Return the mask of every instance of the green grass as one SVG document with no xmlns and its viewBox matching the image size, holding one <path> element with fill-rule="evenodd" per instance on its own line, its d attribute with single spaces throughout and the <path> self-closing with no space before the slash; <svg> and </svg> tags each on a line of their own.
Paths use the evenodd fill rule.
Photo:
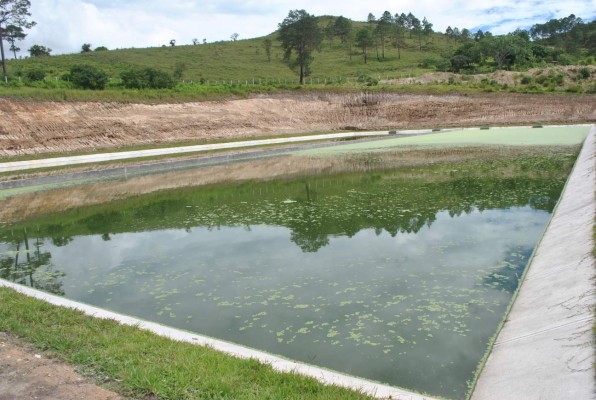
<svg viewBox="0 0 596 400">
<path fill-rule="evenodd" d="M 186 45 L 135 49 L 135 48 L 44 57 L 37 57 L 9 61 L 9 74 L 14 77 L 33 69 L 42 69 L 47 72 L 46 79 L 54 81 L 68 71 L 72 65 L 82 63 L 95 65 L 105 71 L 114 80 L 119 80 L 120 73 L 134 67 L 155 67 L 171 73 L 176 65 L 183 64 L 187 67 L 181 79 L 198 82 L 202 79 L 212 81 L 230 80 L 275 79 L 295 80 L 297 73 L 291 70 L 283 59 L 283 51 L 275 33 L 267 36 L 272 42 L 271 61 L 267 60 L 263 42 L 266 37 L 195 45 Z M 396 49 L 387 44 L 385 51 L 385 59 L 377 60 L 374 49 L 366 65 L 359 49 L 353 46 L 351 58 L 345 46 L 336 38 L 332 41 L 324 39 L 321 51 L 313 53 L 312 78 L 317 79 L 344 77 L 356 77 L 362 73 L 378 78 L 418 75 L 425 70 L 418 67 L 422 60 L 429 57 L 440 58 L 440 54 L 448 49 L 457 47 L 455 43 L 439 34 L 434 34 L 423 40 L 423 51 L 419 50 L 417 40 L 406 37 L 406 43 L 399 57 Z"/>
<path fill-rule="evenodd" d="M 274 372 L 271 367 L 252 360 L 243 360 L 231 357 L 209 348 L 170 340 L 131 326 L 121 325 L 114 321 L 88 317 L 79 311 L 55 306 L 26 296 L 6 288 L 0 288 L 0 331 L 9 332 L 31 343 L 38 349 L 49 352 L 62 360 L 79 366 L 85 374 L 94 376 L 108 383 L 109 387 L 126 396 L 137 398 L 149 397 L 163 399 L 364 399 L 369 397 L 357 392 L 333 386 L 325 386 L 313 379 L 294 374 Z"/>
</svg>

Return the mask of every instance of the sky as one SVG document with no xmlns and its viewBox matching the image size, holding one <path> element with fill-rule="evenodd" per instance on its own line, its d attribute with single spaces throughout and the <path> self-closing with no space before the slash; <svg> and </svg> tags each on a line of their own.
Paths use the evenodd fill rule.
<svg viewBox="0 0 596 400">
<path fill-rule="evenodd" d="M 495 34 L 507 33 L 519 28 L 526 29 L 536 23 L 543 23 L 550 19 L 566 17 L 572 13 L 586 21 L 596 18 L 596 0 L 459 0 L 439 2 L 435 0 L 385 0 L 370 2 L 359 0 L 305 0 L 297 1 L 267 0 L 126 0 L 33 0 L 30 11 L 37 25 L 30 30 L 26 39 L 19 44 L 21 57 L 28 55 L 27 51 L 34 43 L 51 48 L 53 54 L 75 53 L 80 51 L 83 43 L 90 43 L 92 47 L 105 46 L 110 49 L 154 47 L 168 44 L 173 38 L 177 45 L 191 44 L 193 39 L 210 42 L 230 39 L 232 33 L 238 33 L 238 39 L 252 38 L 266 35 L 274 31 L 290 10 L 303 9 L 314 15 L 342 15 L 353 20 L 365 21 L 370 12 L 378 18 L 386 10 L 392 13 L 411 12 L 420 19 L 426 17 L 432 24 L 435 31 L 444 32 L 447 27 L 489 30 Z"/>
</svg>

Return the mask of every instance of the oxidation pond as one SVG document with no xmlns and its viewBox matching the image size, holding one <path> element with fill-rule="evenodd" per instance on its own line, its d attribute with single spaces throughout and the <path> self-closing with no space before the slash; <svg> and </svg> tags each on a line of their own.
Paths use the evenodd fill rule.
<svg viewBox="0 0 596 400">
<path fill-rule="evenodd" d="M 474 373 L 499 325 L 534 248 L 543 231 L 564 184 L 564 179 L 531 179 L 527 177 L 483 178 L 409 178 L 407 173 L 386 173 L 171 190 L 92 207 L 83 208 L 3 227 L 0 231 L 0 277 L 101 307 L 260 349 L 294 359 L 417 391 L 453 398 L 463 398 Z"/>
</svg>

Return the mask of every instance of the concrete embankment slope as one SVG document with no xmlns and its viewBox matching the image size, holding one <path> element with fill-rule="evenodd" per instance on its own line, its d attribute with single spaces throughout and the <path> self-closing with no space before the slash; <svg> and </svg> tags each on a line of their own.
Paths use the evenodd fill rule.
<svg viewBox="0 0 596 400">
<path fill-rule="evenodd" d="M 596 399 L 596 387 L 594 375 L 594 336 L 593 332 L 595 295 L 594 288 L 594 266 L 592 230 L 595 218 L 595 202 L 596 180 L 595 168 L 596 140 L 596 127 L 592 127 L 551 221 L 536 251 L 517 297 L 477 383 L 472 400 L 500 399 Z"/>
</svg>

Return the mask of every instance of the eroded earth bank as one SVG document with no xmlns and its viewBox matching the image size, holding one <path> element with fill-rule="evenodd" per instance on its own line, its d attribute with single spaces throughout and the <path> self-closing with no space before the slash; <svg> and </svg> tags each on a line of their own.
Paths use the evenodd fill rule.
<svg viewBox="0 0 596 400">
<path fill-rule="evenodd" d="M 323 131 L 347 130 L 435 128 L 491 125 L 590 123 L 596 122 L 596 109 L 593 96 L 559 95 L 498 94 L 488 93 L 468 95 L 462 94 L 439 95 L 382 93 L 354 94 L 322 93 L 260 95 L 247 99 L 171 104 L 137 104 L 74 102 L 41 102 L 0 99 L 0 157 L 45 153 L 107 149 L 138 144 L 157 144 L 171 142 L 214 140 Z"/>
</svg>

